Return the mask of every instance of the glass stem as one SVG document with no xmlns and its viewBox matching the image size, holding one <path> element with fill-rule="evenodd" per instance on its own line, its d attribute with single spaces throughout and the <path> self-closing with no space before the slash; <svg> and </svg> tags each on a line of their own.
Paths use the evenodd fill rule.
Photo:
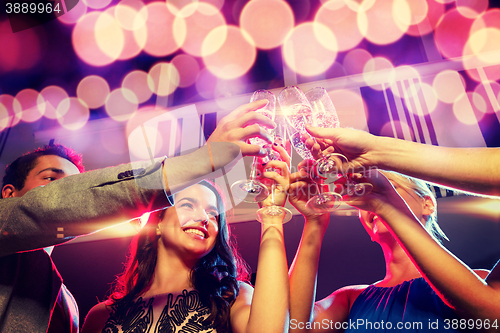
<svg viewBox="0 0 500 333">
<path fill-rule="evenodd" d="M 250 180 L 253 181 L 254 181 L 256 177 L 257 168 L 257 160 L 258 160 L 256 156 L 254 156 L 253 163 L 252 162 L 252 167 L 250 175 Z"/>
<path fill-rule="evenodd" d="M 271 205 L 274 206 L 275 206 L 274 196 L 275 194 L 275 190 L 276 186 L 274 181 L 273 184 L 271 186 Z"/>
</svg>

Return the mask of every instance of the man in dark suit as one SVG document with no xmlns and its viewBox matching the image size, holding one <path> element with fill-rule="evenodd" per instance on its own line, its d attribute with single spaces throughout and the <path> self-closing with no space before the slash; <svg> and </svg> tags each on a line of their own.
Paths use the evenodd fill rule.
<svg viewBox="0 0 500 333">
<path fill-rule="evenodd" d="M 258 124 L 270 127 L 275 125 L 272 121 L 254 111 L 265 105 L 265 101 L 258 101 L 240 107 L 221 120 L 205 146 L 187 155 L 134 165 L 128 164 L 82 173 L 81 159 L 69 149 L 59 145 L 52 145 L 22 156 L 7 167 L 0 203 L 0 332 L 25 332 L 34 333 L 78 331 L 78 310 L 74 299 L 64 286 L 46 248 L 118 223 L 137 218 L 145 212 L 161 209 L 170 206 L 169 195 L 181 190 L 220 169 L 228 170 L 238 158 L 248 155 L 265 155 L 260 146 L 245 144 L 246 138 L 258 136 L 270 142 L 270 135 L 261 129 Z"/>
</svg>

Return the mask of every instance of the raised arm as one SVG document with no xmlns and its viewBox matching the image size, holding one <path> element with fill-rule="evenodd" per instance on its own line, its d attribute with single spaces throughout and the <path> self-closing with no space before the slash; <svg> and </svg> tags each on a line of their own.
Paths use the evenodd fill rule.
<svg viewBox="0 0 500 333">
<path fill-rule="evenodd" d="M 273 128 L 275 125 L 273 121 L 259 113 L 255 112 L 266 104 L 267 100 L 260 100 L 255 102 L 242 105 L 225 117 L 221 119 L 216 128 L 207 141 L 206 145 L 191 153 L 166 160 L 164 170 L 165 190 L 169 193 L 175 193 L 209 176 L 214 177 L 220 176 L 222 172 L 228 172 L 238 160 L 245 156 L 263 156 L 267 153 L 257 145 L 246 144 L 247 138 L 258 137 L 268 142 L 272 142 L 270 134 L 261 127 Z M 212 176 L 214 171 L 220 171 Z"/>
<path fill-rule="evenodd" d="M 240 294 L 231 309 L 231 326 L 234 333 L 253 332 L 259 333 L 263 332 L 276 333 L 288 331 L 290 302 L 289 297 L 289 282 L 287 272 L 288 268 L 284 244 L 283 225 L 283 216 L 270 217 L 262 216 L 262 228 L 256 280 L 254 290 L 246 284 L 240 284 Z M 275 193 L 275 204 L 284 205 L 286 198 L 286 190 L 288 186 L 288 168 L 284 162 L 272 161 L 265 166 L 269 168 L 273 167 L 282 169 L 281 175 L 275 172 L 265 172 L 264 176 L 277 182 L 279 186 Z M 264 205 L 271 205 L 270 198 L 264 201 Z"/>
<path fill-rule="evenodd" d="M 358 171 L 373 166 L 383 169 L 395 171 L 449 187 L 480 194 L 500 196 L 500 148 L 452 148 L 428 145 L 392 138 L 375 136 L 363 131 L 345 128 L 326 129 L 308 127 L 309 133 L 316 138 L 320 138 L 318 144 L 314 144 L 316 154 L 321 150 L 328 152 L 334 151 L 345 155 L 351 162 L 353 167 Z"/>
<path fill-rule="evenodd" d="M 306 203 L 315 193 L 316 186 L 309 180 L 309 169 L 312 161 L 305 161 L 299 163 L 299 172 L 292 174 L 289 192 L 289 199 L 292 204 L 305 218 L 305 222 L 301 240 L 294 260 L 290 269 L 290 296 L 291 302 L 290 315 L 290 328 L 292 332 L 325 332 L 325 328 L 321 323 L 342 322 L 348 318 L 349 309 L 347 291 L 342 289 L 334 293 L 324 300 L 315 304 L 317 275 L 320 253 L 323 238 L 329 223 L 330 213 L 317 215 L 306 208 Z M 311 326 L 307 326 L 308 321 L 314 324 Z"/>
<path fill-rule="evenodd" d="M 500 286 L 498 282 L 498 274 L 484 280 L 478 275 L 483 275 L 484 271 L 477 274 L 436 241 L 427 231 L 409 208 L 410 203 L 405 202 L 385 176 L 376 170 L 371 170 L 367 176 L 360 179 L 360 181 L 372 183 L 374 187 L 370 194 L 363 196 L 344 197 L 351 205 L 364 210 L 372 212 L 380 217 L 405 251 L 412 260 L 422 275 L 444 302 L 454 309 L 458 315 L 465 319 L 479 319 L 483 324 L 488 320 L 490 324 L 496 321 L 500 326 Z"/>
<path fill-rule="evenodd" d="M 240 107 L 222 119 L 206 145 L 187 155 L 162 160 L 139 162 L 87 172 L 59 179 L 48 184 L 29 190 L 24 196 L 0 199 L 0 256 L 60 244 L 77 236 L 86 234 L 139 217 L 145 212 L 171 206 L 167 196 L 177 192 L 205 178 L 216 170 L 223 169 L 229 171 L 234 162 L 245 155 L 262 155 L 259 146 L 246 144 L 245 140 L 251 136 L 257 136 L 270 142 L 270 135 L 261 129 L 257 124 L 272 128 L 275 124 L 271 120 L 253 111 L 263 106 L 267 101 L 257 101 Z"/>
</svg>

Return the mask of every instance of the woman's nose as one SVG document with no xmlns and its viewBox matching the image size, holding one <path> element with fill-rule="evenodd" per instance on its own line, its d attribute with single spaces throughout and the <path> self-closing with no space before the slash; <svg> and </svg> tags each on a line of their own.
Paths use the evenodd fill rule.
<svg viewBox="0 0 500 333">
<path fill-rule="evenodd" d="M 205 225 L 207 225 L 209 221 L 209 217 L 206 211 L 202 209 L 201 209 L 197 211 L 196 222 L 201 222 Z"/>
</svg>

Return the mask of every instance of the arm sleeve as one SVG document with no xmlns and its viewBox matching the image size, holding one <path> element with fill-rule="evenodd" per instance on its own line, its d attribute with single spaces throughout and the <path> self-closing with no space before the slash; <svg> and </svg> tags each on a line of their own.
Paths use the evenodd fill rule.
<svg viewBox="0 0 500 333">
<path fill-rule="evenodd" d="M 47 185 L 34 188 L 21 197 L 0 199 L 0 257 L 14 253 L 33 250 L 62 243 L 80 235 L 91 233 L 109 226 L 127 221 L 137 217 L 148 211 L 152 211 L 171 206 L 170 198 L 163 191 L 162 167 L 164 160 L 153 163 L 149 162 L 128 164 L 86 172 L 81 174 L 66 177 L 53 182 Z"/>
</svg>

